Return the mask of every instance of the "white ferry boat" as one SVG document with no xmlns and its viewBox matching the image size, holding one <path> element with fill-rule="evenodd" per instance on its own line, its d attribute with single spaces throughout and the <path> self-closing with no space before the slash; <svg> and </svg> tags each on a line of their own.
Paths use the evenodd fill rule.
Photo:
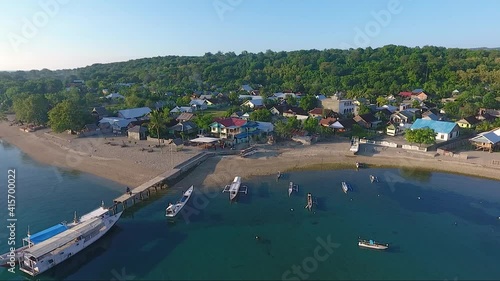
<svg viewBox="0 0 500 281">
<path fill-rule="evenodd" d="M 104 208 L 102 204 L 102 206 L 84 215 L 78 220 L 76 214 L 74 220 L 70 223 L 62 222 L 56 225 L 50 227 L 39 232 L 32 234 L 29 233 L 29 229 L 27 235 L 22 241 L 23 245 L 12 252 L 8 252 L 4 254 L 0 255 L 0 266 L 7 267 L 17 264 L 18 260 L 22 256 L 22 252 L 31 247 L 55 236 L 72 228 L 80 223 L 87 221 L 92 218 L 102 216 L 108 213 L 108 209 Z"/>
<path fill-rule="evenodd" d="M 101 214 L 100 209 L 96 210 L 82 217 L 82 220 L 70 228 L 50 238 L 32 246 L 24 250 L 19 258 L 19 269 L 24 272 L 32 276 L 36 276 L 59 264 L 68 259 L 93 243 L 107 233 L 118 220 L 123 212 L 112 215 L 109 210 L 102 208 L 107 212 L 97 216 L 95 214 Z M 94 216 L 90 214 L 94 212 Z"/>
</svg>

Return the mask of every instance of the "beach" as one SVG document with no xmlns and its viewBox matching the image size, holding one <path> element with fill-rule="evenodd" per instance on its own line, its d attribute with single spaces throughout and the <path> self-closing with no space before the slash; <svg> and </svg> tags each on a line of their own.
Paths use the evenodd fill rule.
<svg viewBox="0 0 500 281">
<path fill-rule="evenodd" d="M 475 156 L 465 160 L 442 156 L 436 156 L 431 152 L 413 152 L 400 149 L 379 147 L 363 144 L 358 154 L 353 156 L 349 151 L 349 142 L 339 139 L 326 143 L 321 142 L 311 145 L 301 145 L 289 142 L 275 145 L 257 144 L 258 152 L 246 158 L 235 155 L 217 155 L 208 159 L 191 173 L 190 177 L 195 178 L 207 186 L 219 187 L 231 182 L 235 175 L 245 178 L 262 175 L 268 175 L 295 170 L 354 169 L 357 161 L 369 167 L 389 167 L 406 168 L 411 171 L 423 170 L 448 172 L 500 180 L 500 165 L 493 165 L 491 159 L 500 159 L 500 154 L 481 152 L 470 152 Z M 49 128 L 30 133 L 22 131 L 17 125 L 10 126 L 10 122 L 0 122 L 0 139 L 14 145 L 37 161 L 48 165 L 81 171 L 105 178 L 130 187 L 135 187 L 167 171 L 203 151 L 208 151 L 202 147 L 186 146 L 180 151 L 173 151 L 168 148 L 155 148 L 156 142 L 148 141 L 130 141 L 124 136 L 98 137 L 89 137 L 79 138 L 73 135 L 52 133 Z M 209 150 L 216 153 L 220 150 Z"/>
</svg>

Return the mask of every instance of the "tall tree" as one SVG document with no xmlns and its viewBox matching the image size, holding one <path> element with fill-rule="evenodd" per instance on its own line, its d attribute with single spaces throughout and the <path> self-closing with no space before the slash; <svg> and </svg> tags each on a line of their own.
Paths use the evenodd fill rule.
<svg viewBox="0 0 500 281">
<path fill-rule="evenodd" d="M 299 104 L 300 107 L 306 111 L 308 111 L 314 109 L 317 105 L 318 101 L 316 97 L 313 95 L 306 95 L 306 96 L 301 98 Z"/>
<path fill-rule="evenodd" d="M 167 111 L 153 110 L 150 114 L 150 118 L 148 126 L 150 131 L 155 131 L 158 140 L 158 144 L 160 147 L 160 133 L 167 123 L 169 122 L 170 118 L 168 115 L 169 112 Z"/>
<path fill-rule="evenodd" d="M 62 132 L 66 130 L 78 131 L 82 129 L 85 124 L 92 122 L 92 118 L 90 113 L 81 106 L 73 101 L 69 100 L 64 100 L 49 111 L 48 115 L 49 119 L 49 123 L 51 128 L 54 132 Z"/>
</svg>

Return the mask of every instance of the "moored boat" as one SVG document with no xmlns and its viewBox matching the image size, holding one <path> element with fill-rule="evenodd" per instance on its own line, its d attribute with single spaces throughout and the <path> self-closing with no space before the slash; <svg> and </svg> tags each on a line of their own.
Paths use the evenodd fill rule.
<svg viewBox="0 0 500 281">
<path fill-rule="evenodd" d="M 347 194 L 350 188 L 348 184 L 347 183 L 343 181 L 342 184 L 342 188 L 343 192 Z"/>
<path fill-rule="evenodd" d="M 385 249 L 389 248 L 389 244 L 385 244 L 376 242 L 372 240 L 368 240 L 358 239 L 358 246 L 366 248 L 381 250 L 385 250 Z"/>
<path fill-rule="evenodd" d="M 307 209 L 310 211 L 312 210 L 313 204 L 313 198 L 311 193 L 308 193 L 307 196 L 307 203 L 305 207 Z"/>
<path fill-rule="evenodd" d="M 19 269 L 24 272 L 32 276 L 36 276 L 61 263 L 73 256 L 99 239 L 111 229 L 121 216 L 122 212 L 115 214 L 111 214 L 109 209 L 107 213 L 96 217 L 89 217 L 84 221 L 77 224 L 71 228 L 56 235 L 25 250 L 19 258 Z"/>
<path fill-rule="evenodd" d="M 290 197 L 291 195 L 294 192 L 292 191 L 298 192 L 298 185 L 297 185 L 292 182 L 289 183 L 288 193 Z"/>
<path fill-rule="evenodd" d="M 369 176 L 370 178 L 371 183 L 376 182 L 378 182 L 378 178 L 376 176 L 372 175 Z"/>
<path fill-rule="evenodd" d="M 223 192 L 229 192 L 230 194 L 230 201 L 233 202 L 241 191 L 247 195 L 248 189 L 246 186 L 242 186 L 241 183 L 241 177 L 237 176 L 236 176 L 233 181 L 230 185 L 226 185 L 224 189 L 223 188 Z"/>
<path fill-rule="evenodd" d="M 53 237 L 70 229 L 77 225 L 96 217 L 104 216 L 108 213 L 108 209 L 104 208 L 102 203 L 100 207 L 88 213 L 77 219 L 76 212 L 74 218 L 72 222 L 68 224 L 66 222 L 62 222 L 58 224 L 33 234 L 30 234 L 29 229 L 26 237 L 22 239 L 23 246 L 18 248 L 13 251 L 10 251 L 4 254 L 0 255 L 0 266 L 6 267 L 11 266 L 18 263 L 20 257 L 21 258 L 24 251 L 36 245 Z"/>
<path fill-rule="evenodd" d="M 195 186 L 191 186 L 188 190 L 185 191 L 183 195 L 179 200 L 178 202 L 174 204 L 170 203 L 168 207 L 166 209 L 166 216 L 169 217 L 174 217 L 178 214 L 188 201 L 191 196 Z"/>
</svg>

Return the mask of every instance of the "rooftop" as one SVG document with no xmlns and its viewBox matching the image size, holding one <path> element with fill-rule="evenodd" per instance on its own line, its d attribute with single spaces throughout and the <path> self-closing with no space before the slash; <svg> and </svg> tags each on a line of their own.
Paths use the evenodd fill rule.
<svg viewBox="0 0 500 281">
<path fill-rule="evenodd" d="M 436 133 L 444 133 L 448 134 L 452 132 L 453 130 L 457 125 L 456 123 L 443 121 L 427 120 L 421 119 L 417 119 L 413 124 L 410 129 L 414 130 L 415 129 L 429 128 L 433 129 Z"/>
</svg>

